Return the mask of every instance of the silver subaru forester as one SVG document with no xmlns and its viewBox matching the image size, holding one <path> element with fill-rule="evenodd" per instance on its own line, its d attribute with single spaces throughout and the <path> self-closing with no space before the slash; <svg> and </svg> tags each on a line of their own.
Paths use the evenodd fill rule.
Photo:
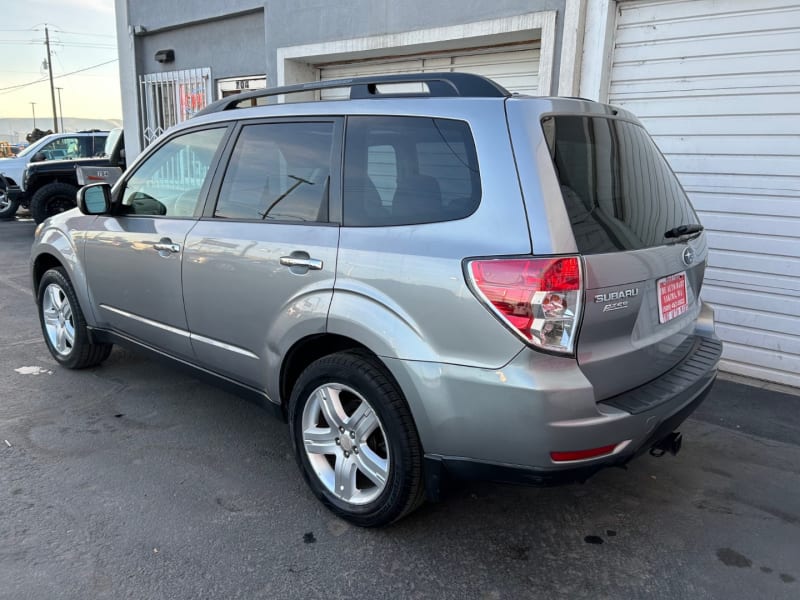
<svg viewBox="0 0 800 600">
<path fill-rule="evenodd" d="M 676 453 L 682 440 L 675 430 L 706 396 L 715 378 L 721 350 L 710 308 L 699 298 L 707 256 L 706 235 L 676 177 L 637 118 L 622 109 L 586 100 L 516 96 L 483 77 L 459 73 L 433 73 L 352 79 L 257 91 L 223 99 L 165 133 L 142 154 L 115 185 L 89 185 L 78 192 L 79 208 L 50 219 L 38 228 L 32 252 L 32 278 L 45 341 L 55 360 L 69 369 L 99 365 L 115 344 L 129 344 L 188 366 L 275 409 L 288 423 L 298 463 L 313 493 L 336 514 L 363 527 L 387 524 L 406 515 L 427 498 L 435 499 L 447 477 L 473 477 L 538 484 L 581 481 L 605 466 L 622 465 L 641 452 Z M 349 100 L 293 102 L 332 87 L 350 88 Z"/>
</svg>

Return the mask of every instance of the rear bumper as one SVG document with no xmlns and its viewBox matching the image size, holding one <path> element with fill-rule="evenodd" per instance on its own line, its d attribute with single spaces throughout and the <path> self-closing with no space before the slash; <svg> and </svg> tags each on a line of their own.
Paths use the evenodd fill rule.
<svg viewBox="0 0 800 600">
<path fill-rule="evenodd" d="M 692 349 L 680 363 L 653 381 L 619 396 L 599 403 L 595 401 L 593 389 L 574 359 L 556 357 L 526 350 L 501 369 L 491 370 L 452 365 L 384 359 L 406 395 L 422 441 L 429 472 L 466 477 L 544 485 L 585 479 L 601 468 L 624 464 L 675 429 L 702 401 L 708 393 L 716 376 L 722 345 L 713 333 L 713 327 L 697 328 Z M 550 453 L 599 448 L 616 444 L 614 453 L 595 458 L 565 462 L 552 461 Z"/>
<path fill-rule="evenodd" d="M 647 451 L 655 444 L 681 425 L 685 419 L 705 400 L 713 385 L 713 379 L 699 394 L 680 410 L 663 421 L 638 448 L 631 448 L 629 452 L 618 454 L 608 458 L 601 458 L 586 464 L 556 469 L 529 467 L 484 462 L 468 459 L 425 455 L 425 465 L 426 481 L 429 492 L 434 498 L 438 495 L 438 488 L 445 477 L 468 480 L 483 480 L 496 482 L 537 486 L 550 486 L 584 482 L 599 471 L 611 467 L 621 467 L 637 456 Z"/>
</svg>

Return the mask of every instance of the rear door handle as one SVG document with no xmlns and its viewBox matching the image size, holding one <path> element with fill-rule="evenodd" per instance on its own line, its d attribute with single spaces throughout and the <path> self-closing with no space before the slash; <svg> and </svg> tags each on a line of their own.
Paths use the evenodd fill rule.
<svg viewBox="0 0 800 600">
<path fill-rule="evenodd" d="M 305 267 L 311 270 L 321 270 L 323 267 L 323 261 L 312 258 L 301 258 L 293 256 L 284 256 L 280 258 L 280 264 L 289 267 Z"/>
<path fill-rule="evenodd" d="M 163 240 L 153 244 L 153 248 L 160 252 L 179 253 L 181 248 L 179 244 L 168 241 Z"/>
</svg>

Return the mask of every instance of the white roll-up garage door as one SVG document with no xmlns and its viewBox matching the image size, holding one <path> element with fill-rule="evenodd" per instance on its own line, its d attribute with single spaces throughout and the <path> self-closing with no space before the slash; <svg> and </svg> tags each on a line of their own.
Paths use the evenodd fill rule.
<svg viewBox="0 0 800 600">
<path fill-rule="evenodd" d="M 730 0 L 656 1 L 632 0 L 619 3 L 608 101 L 631 110 L 642 119 L 678 175 L 709 232 L 711 250 L 703 297 L 715 307 L 719 333 L 725 342 L 723 367 L 728 371 L 800 387 L 800 4 L 783 0 Z"/>
<path fill-rule="evenodd" d="M 455 71 L 475 73 L 492 79 L 512 92 L 536 95 L 538 90 L 538 76 L 540 52 L 540 42 L 491 48 L 484 48 L 397 57 L 387 57 L 343 63 L 316 65 L 320 70 L 320 79 L 325 80 L 384 74 Z M 328 90 L 323 93 L 322 98 L 327 99 L 346 97 L 347 90 Z"/>
</svg>

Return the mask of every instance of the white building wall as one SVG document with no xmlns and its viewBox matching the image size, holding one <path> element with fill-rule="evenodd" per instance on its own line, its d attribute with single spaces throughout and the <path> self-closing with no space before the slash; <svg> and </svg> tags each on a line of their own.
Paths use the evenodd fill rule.
<svg viewBox="0 0 800 600">
<path fill-rule="evenodd" d="M 589 0 L 580 93 L 625 107 L 643 120 L 679 177 L 707 229 L 711 252 L 702 296 L 715 307 L 719 334 L 725 342 L 723 370 L 800 387 L 800 140 L 800 3 L 787 0 L 765 0 L 756 4 L 747 0 Z"/>
</svg>

